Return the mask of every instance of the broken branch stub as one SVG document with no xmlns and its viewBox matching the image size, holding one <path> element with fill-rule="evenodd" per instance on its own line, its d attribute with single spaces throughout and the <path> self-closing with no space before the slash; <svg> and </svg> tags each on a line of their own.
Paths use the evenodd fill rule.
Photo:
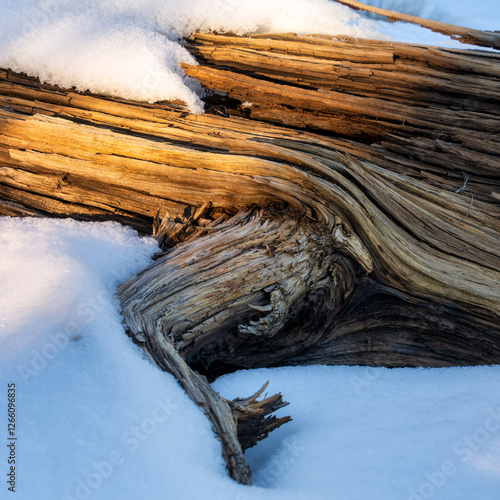
<svg viewBox="0 0 500 500">
<path fill-rule="evenodd" d="M 213 429 L 222 446 L 222 454 L 230 476 L 236 481 L 242 484 L 251 484 L 251 471 L 245 460 L 243 453 L 245 449 L 253 445 L 259 440 L 265 438 L 270 431 L 289 421 L 290 417 L 277 418 L 269 415 L 275 411 L 287 405 L 279 393 L 262 401 L 257 401 L 257 397 L 261 394 L 262 390 L 249 398 L 230 401 L 222 397 L 210 387 L 207 381 L 189 366 L 168 339 L 160 337 L 146 337 L 145 342 L 141 345 L 151 361 L 161 369 L 174 375 L 191 400 L 201 408 L 209 419 Z"/>
</svg>

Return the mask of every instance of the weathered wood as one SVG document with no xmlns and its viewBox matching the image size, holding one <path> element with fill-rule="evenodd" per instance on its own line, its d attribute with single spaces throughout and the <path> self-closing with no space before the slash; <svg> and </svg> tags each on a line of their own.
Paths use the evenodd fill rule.
<svg viewBox="0 0 500 500">
<path fill-rule="evenodd" d="M 225 92 L 226 98 L 218 96 L 215 100 L 228 115 L 245 117 L 332 134 L 337 137 L 336 149 L 347 152 L 346 141 L 338 141 L 339 135 L 356 140 L 355 149 L 348 152 L 379 163 L 378 154 L 399 164 L 400 171 L 419 176 L 424 169 L 433 181 L 456 175 L 457 185 L 463 172 L 467 172 L 476 197 L 484 197 L 492 202 L 496 199 L 494 177 L 500 165 L 500 56 L 494 52 L 454 50 L 397 43 L 344 38 L 340 40 L 330 37 L 299 37 L 269 34 L 244 38 L 198 33 L 189 39 L 187 46 L 201 63 L 199 67 L 185 67 L 188 73 L 199 78 L 208 88 Z M 372 142 L 368 155 L 360 151 L 360 140 Z M 377 151 L 377 142 L 384 146 Z"/>
<path fill-rule="evenodd" d="M 341 224 L 333 231 L 284 207 L 272 207 L 264 211 L 255 209 L 241 213 L 228 221 L 214 223 L 201 227 L 174 250 L 168 252 L 147 269 L 119 287 L 118 294 L 131 336 L 139 342 L 168 340 L 189 364 L 210 378 L 237 369 L 313 362 L 356 364 L 360 362 L 390 366 L 443 366 L 497 362 L 500 352 L 496 319 L 467 317 L 444 302 L 426 302 L 379 284 L 370 277 L 370 263 L 363 262 L 364 250 L 352 235 L 347 236 Z M 156 356 L 161 356 L 161 350 L 155 349 Z"/>
<path fill-rule="evenodd" d="M 356 53 L 361 57 L 371 48 L 375 54 L 382 42 L 372 41 L 337 40 L 325 38 L 301 37 L 297 45 L 314 47 L 307 56 L 289 53 L 295 45 L 279 35 L 270 35 L 264 40 L 249 38 L 242 46 L 237 37 L 208 35 L 193 36 L 187 46 L 201 62 L 201 66 L 185 67 L 188 74 L 197 77 L 209 88 L 225 92 L 229 99 L 223 103 L 228 113 L 301 128 L 316 129 L 355 138 L 377 141 L 384 137 L 385 143 L 395 148 L 408 138 L 426 140 L 438 138 L 442 143 L 458 147 L 466 154 L 478 154 L 481 150 L 477 142 L 472 148 L 463 143 L 463 136 L 472 134 L 476 138 L 490 144 L 489 154 L 483 159 L 480 171 L 497 169 L 500 164 L 498 156 L 490 147 L 498 143 L 500 104 L 500 59 L 498 54 L 473 51 L 456 51 L 394 43 L 383 44 L 387 57 L 376 56 L 362 64 L 357 61 Z M 332 57 L 316 51 L 316 47 L 328 49 L 333 45 L 340 52 Z M 444 153 L 439 147 L 433 147 L 434 161 L 439 162 Z M 340 47 L 347 47 L 346 54 L 341 54 Z M 272 63 L 278 59 L 279 65 Z"/>
<path fill-rule="evenodd" d="M 208 231 L 208 236 L 195 238 L 191 243 L 187 242 L 174 251 L 168 253 L 138 277 L 121 286 L 118 291 L 126 322 L 136 338 L 149 337 L 169 338 L 187 362 L 205 374 L 210 375 L 209 365 L 216 364 L 220 351 L 241 351 L 240 346 L 250 345 L 257 336 L 264 342 L 278 335 L 286 335 L 288 343 L 297 343 L 298 338 L 309 337 L 309 343 L 298 342 L 301 349 L 328 330 L 338 311 L 342 308 L 346 296 L 351 293 L 361 268 L 357 262 L 350 263 L 348 255 L 363 257 L 364 249 L 359 248 L 359 242 L 344 235 L 341 226 L 332 232 L 320 224 L 281 208 L 274 207 L 265 212 L 257 211 L 244 212 L 227 222 L 214 227 L 200 228 L 201 233 Z M 299 312 L 304 308 L 303 314 L 315 315 L 314 326 L 308 321 L 298 321 Z M 273 364 L 274 352 L 265 356 Z M 314 310 L 304 311 L 314 304 Z"/>
<path fill-rule="evenodd" d="M 207 114 L 195 116 L 167 103 L 150 105 L 67 91 L 6 70 L 0 72 L 0 214 L 69 216 L 86 219 L 114 219 L 148 233 L 153 229 L 165 251 L 154 264 L 120 287 L 119 295 L 130 334 L 158 366 L 175 374 L 192 399 L 203 407 L 222 443 L 228 469 L 237 481 L 250 482 L 242 451 L 285 420 L 267 416 L 283 404 L 279 395 L 258 402 L 256 397 L 231 403 L 216 395 L 198 372 L 210 378 L 235 369 L 298 363 L 361 364 L 392 366 L 446 366 L 500 362 L 500 207 L 500 127 L 500 59 L 497 53 L 461 51 L 377 41 L 282 35 L 233 36 L 197 33 L 185 43 L 201 65 L 184 68 L 214 93 L 207 98 Z"/>
</svg>

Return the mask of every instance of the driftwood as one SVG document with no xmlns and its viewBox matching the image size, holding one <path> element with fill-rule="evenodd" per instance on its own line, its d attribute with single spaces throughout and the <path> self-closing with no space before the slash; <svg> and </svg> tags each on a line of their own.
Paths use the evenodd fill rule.
<svg viewBox="0 0 500 500">
<path fill-rule="evenodd" d="M 239 368 L 311 363 L 389 366 L 449 366 L 500 362 L 499 182 L 500 150 L 500 56 L 494 52 L 443 49 L 386 42 L 313 36 L 267 35 L 241 37 L 197 33 L 184 43 L 201 64 L 183 68 L 210 90 L 206 114 L 194 117 L 170 102 L 146 105 L 50 87 L 24 75 L 0 70 L 0 213 L 4 215 L 44 215 L 117 220 L 156 235 L 164 251 L 151 266 L 119 287 L 118 294 L 130 335 L 156 365 L 175 374 L 192 399 L 204 409 L 222 443 L 228 469 L 234 479 L 247 484 L 251 480 L 242 452 L 284 421 L 269 415 L 285 404 L 279 394 L 258 402 L 258 395 L 231 403 L 213 392 L 206 380 Z"/>
</svg>

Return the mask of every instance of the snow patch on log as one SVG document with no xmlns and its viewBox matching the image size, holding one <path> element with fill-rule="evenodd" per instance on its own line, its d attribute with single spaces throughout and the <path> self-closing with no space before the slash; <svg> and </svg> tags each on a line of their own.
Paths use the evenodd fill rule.
<svg viewBox="0 0 500 500">
<path fill-rule="evenodd" d="M 147 102 L 182 100 L 191 112 L 200 113 L 204 109 L 200 97 L 203 93 L 197 82 L 185 76 L 178 63 L 195 64 L 194 58 L 179 44 L 179 39 L 196 31 L 231 31 L 239 34 L 263 31 L 335 34 L 355 36 L 378 37 L 373 22 L 364 19 L 347 7 L 325 0 L 262 0 L 247 2 L 240 0 L 219 0 L 208 2 L 193 0 L 166 2 L 158 0 L 144 0 L 133 2 L 56 0 L 32 1 L 2 3 L 2 15 L 0 19 L 0 66 L 40 77 L 42 81 L 64 87 Z"/>
</svg>

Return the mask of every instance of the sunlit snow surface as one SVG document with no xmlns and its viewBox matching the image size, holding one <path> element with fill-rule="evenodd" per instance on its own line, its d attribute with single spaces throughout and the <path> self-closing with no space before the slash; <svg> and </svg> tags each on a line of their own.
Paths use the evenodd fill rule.
<svg viewBox="0 0 500 500">
<path fill-rule="evenodd" d="M 173 378 L 155 369 L 125 335 L 114 294 L 117 284 L 148 264 L 157 247 L 152 241 L 114 223 L 80 223 L 72 221 L 2 218 L 0 222 L 0 434 L 6 433 L 6 383 L 17 384 L 17 489 L 15 495 L 7 491 L 7 483 L 2 479 L 0 498 L 31 500 L 117 499 L 124 500 L 243 500 L 334 499 L 347 500 L 436 499 L 497 500 L 500 490 L 500 367 L 437 369 L 377 369 L 362 367 L 299 367 L 242 371 L 219 379 L 213 386 L 227 398 L 250 395 L 269 379 L 269 391 L 281 392 L 291 404 L 279 412 L 294 419 L 246 453 L 254 474 L 254 487 L 238 486 L 226 476 L 219 445 L 206 418 L 185 395 Z M 7 448 L 0 455 L 1 476 L 5 479 Z"/>
<path fill-rule="evenodd" d="M 236 33 L 257 32 L 295 32 L 301 34 L 311 33 L 376 38 L 387 36 L 395 40 L 431 43 L 440 45 L 461 46 L 448 38 L 405 23 L 389 23 L 365 19 L 353 10 L 329 0 L 26 0 L 0 0 L 0 67 L 34 75 L 49 83 L 121 97 L 151 102 L 174 99 L 184 100 L 192 112 L 202 112 L 203 106 L 199 96 L 203 93 L 198 83 L 186 77 L 178 66 L 179 62 L 195 64 L 194 58 L 179 44 L 179 39 L 197 30 L 232 31 Z M 497 0 L 463 0 L 459 2 L 448 0 L 437 2 L 418 0 L 385 0 L 377 3 L 389 8 L 407 4 L 412 6 L 410 12 L 436 16 L 442 20 L 482 29 L 498 29 L 500 25 L 500 11 Z"/>
</svg>

